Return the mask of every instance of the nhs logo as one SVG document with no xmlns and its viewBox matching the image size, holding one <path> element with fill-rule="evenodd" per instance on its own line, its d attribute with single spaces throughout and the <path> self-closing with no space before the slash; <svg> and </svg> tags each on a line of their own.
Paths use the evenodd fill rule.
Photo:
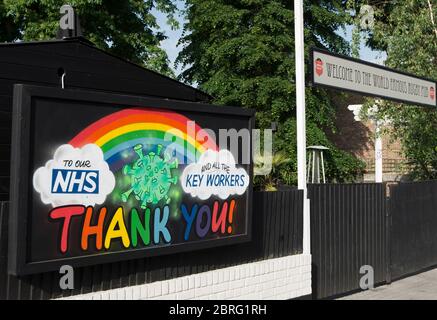
<svg viewBox="0 0 437 320">
<path fill-rule="evenodd" d="M 80 170 L 52 169 L 52 177 L 51 192 L 54 194 L 99 194 L 99 171 L 95 170 Z"/>
</svg>

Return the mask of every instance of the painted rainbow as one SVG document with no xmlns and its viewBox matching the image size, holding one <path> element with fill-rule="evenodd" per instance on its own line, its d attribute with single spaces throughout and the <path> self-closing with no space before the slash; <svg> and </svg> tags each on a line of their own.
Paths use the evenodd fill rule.
<svg viewBox="0 0 437 320">
<path fill-rule="evenodd" d="M 78 148 L 90 143 L 98 145 L 103 151 L 105 160 L 107 161 L 113 171 L 119 170 L 129 159 L 132 155 L 132 151 L 135 145 L 140 144 L 146 147 L 152 148 L 156 148 L 157 145 L 161 145 L 165 148 L 171 145 L 172 156 L 178 158 L 179 162 L 187 164 L 194 162 L 207 150 L 210 149 L 217 151 L 218 148 L 214 140 L 203 131 L 201 135 L 198 133 L 203 129 L 196 124 L 190 126 L 190 119 L 180 114 L 170 111 L 164 111 L 155 109 L 137 108 L 132 108 L 113 113 L 103 118 L 92 124 L 83 130 L 68 143 L 77 148 Z M 207 138 L 202 141 L 196 140 L 199 136 Z"/>
</svg>

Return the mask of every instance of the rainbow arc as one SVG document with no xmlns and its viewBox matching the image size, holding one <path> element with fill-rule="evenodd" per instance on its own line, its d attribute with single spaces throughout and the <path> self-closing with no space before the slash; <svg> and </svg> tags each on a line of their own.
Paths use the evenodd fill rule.
<svg viewBox="0 0 437 320">
<path fill-rule="evenodd" d="M 202 128 L 196 124 L 189 126 L 190 119 L 176 112 L 145 108 L 133 108 L 122 110 L 109 115 L 92 124 L 83 130 L 68 143 L 78 148 L 90 143 L 96 144 L 102 149 L 105 159 L 113 171 L 117 171 L 121 169 L 125 163 L 130 161 L 133 156 L 132 151 L 135 146 L 139 144 L 153 148 L 160 145 L 165 148 L 171 146 L 172 156 L 177 158 L 180 163 L 188 164 L 196 161 L 206 150 L 211 149 L 217 151 L 218 148 L 213 138 L 206 135 L 206 139 L 202 141 L 197 140 L 198 135 Z M 200 136 L 205 137 L 204 131 Z"/>
</svg>

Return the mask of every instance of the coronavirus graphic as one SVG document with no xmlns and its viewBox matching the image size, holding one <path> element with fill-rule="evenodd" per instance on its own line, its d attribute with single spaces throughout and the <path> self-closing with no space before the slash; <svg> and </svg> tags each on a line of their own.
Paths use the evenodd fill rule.
<svg viewBox="0 0 437 320">
<path fill-rule="evenodd" d="M 150 204 L 155 205 L 162 200 L 167 204 L 171 201 L 167 194 L 172 184 L 176 184 L 177 180 L 177 176 L 172 176 L 172 170 L 178 168 L 178 163 L 177 159 L 172 159 L 167 155 L 161 156 L 163 145 L 157 145 L 157 152 L 150 152 L 144 155 L 142 143 L 134 146 L 134 150 L 138 156 L 138 159 L 132 163 L 123 167 L 123 174 L 130 177 L 131 188 L 121 195 L 122 201 L 127 202 L 130 195 L 133 194 L 137 200 L 141 202 L 141 208 L 144 209 Z"/>
</svg>

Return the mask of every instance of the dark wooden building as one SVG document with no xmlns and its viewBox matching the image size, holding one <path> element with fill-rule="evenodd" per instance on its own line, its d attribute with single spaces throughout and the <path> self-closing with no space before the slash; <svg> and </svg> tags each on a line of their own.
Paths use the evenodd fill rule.
<svg viewBox="0 0 437 320">
<path fill-rule="evenodd" d="M 61 75 L 65 72 L 64 83 L 66 88 L 83 89 L 116 93 L 128 94 L 198 102 L 206 102 L 210 100 L 210 96 L 196 89 L 117 57 L 97 48 L 87 41 L 79 38 L 65 40 L 59 40 L 40 42 L 27 42 L 0 44 L 0 202 L 9 200 L 10 151 L 13 85 L 19 83 L 61 87 Z"/>
<path fill-rule="evenodd" d="M 66 89 L 88 90 L 193 102 L 209 102 L 212 98 L 201 91 L 102 51 L 85 40 L 71 38 L 66 40 L 26 43 L 0 44 L 0 299 L 47 299 L 74 296 L 112 290 L 174 279 L 242 265 L 245 270 L 245 278 L 250 279 L 250 269 L 254 269 L 253 263 L 281 257 L 290 257 L 301 280 L 304 271 L 310 274 L 310 259 L 301 257 L 303 250 L 303 191 L 293 190 L 275 193 L 255 193 L 253 206 L 252 238 L 251 242 L 174 254 L 101 264 L 74 269 L 75 290 L 61 290 L 59 286 L 60 272 L 47 272 L 17 277 L 8 272 L 8 241 L 10 210 L 9 200 L 12 106 L 14 84 L 32 84 L 42 86 L 62 87 L 61 75 L 65 73 L 64 82 Z M 310 280 L 301 283 L 306 286 L 306 292 L 302 291 L 300 284 L 286 297 L 295 297 L 310 293 Z M 248 292 L 268 290 L 255 284 Z M 242 277 L 239 282 L 247 283 Z M 276 270 L 271 269 L 272 277 Z"/>
</svg>

